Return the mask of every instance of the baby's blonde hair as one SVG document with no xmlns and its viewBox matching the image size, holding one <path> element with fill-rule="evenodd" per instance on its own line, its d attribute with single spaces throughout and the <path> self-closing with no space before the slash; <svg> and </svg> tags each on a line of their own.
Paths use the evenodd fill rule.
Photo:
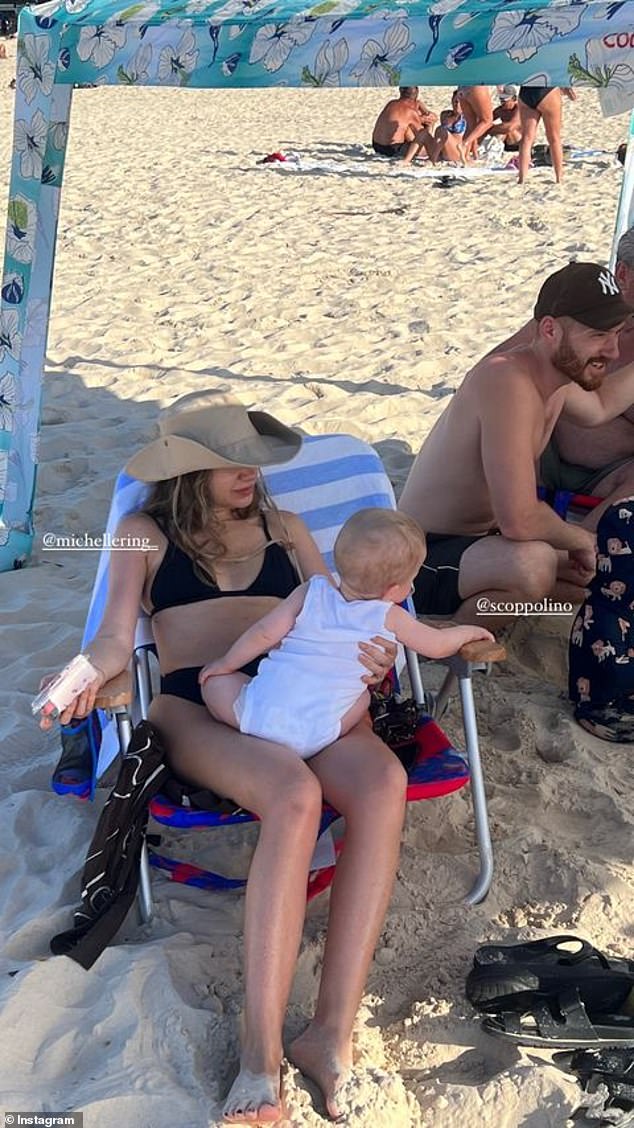
<svg viewBox="0 0 634 1128">
<path fill-rule="evenodd" d="M 381 598 L 392 585 L 406 583 L 424 559 L 426 548 L 424 533 L 411 517 L 393 510 L 378 508 L 367 508 L 359 511 L 346 521 L 337 537 L 334 548 L 335 566 L 341 578 L 354 594 L 361 598 Z"/>
</svg>

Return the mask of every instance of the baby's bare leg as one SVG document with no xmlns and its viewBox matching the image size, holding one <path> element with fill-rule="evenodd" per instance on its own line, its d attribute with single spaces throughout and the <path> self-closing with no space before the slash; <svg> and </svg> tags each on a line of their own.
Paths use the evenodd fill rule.
<svg viewBox="0 0 634 1128">
<path fill-rule="evenodd" d="M 215 719 L 235 729 L 239 728 L 234 711 L 234 704 L 241 690 L 251 679 L 243 673 L 237 672 L 208 678 L 201 690 L 203 700 L 208 710 Z"/>
<path fill-rule="evenodd" d="M 365 718 L 370 704 L 370 694 L 368 690 L 364 690 L 361 695 L 357 700 L 346 712 L 342 718 L 341 724 L 340 737 L 349 732 L 359 723 Z"/>
</svg>

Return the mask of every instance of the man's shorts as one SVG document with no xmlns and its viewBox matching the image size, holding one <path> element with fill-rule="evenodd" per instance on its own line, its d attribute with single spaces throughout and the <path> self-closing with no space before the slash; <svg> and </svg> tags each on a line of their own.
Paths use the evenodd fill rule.
<svg viewBox="0 0 634 1128">
<path fill-rule="evenodd" d="M 488 534 L 482 534 L 473 536 L 461 535 L 445 535 L 426 533 L 427 556 L 414 582 L 413 601 L 417 614 L 452 615 L 464 601 L 458 591 L 460 562 L 465 550 Z"/>
<path fill-rule="evenodd" d="M 547 490 L 563 490 L 579 494 L 592 495 L 598 483 L 611 472 L 633 461 L 630 456 L 615 460 L 598 470 L 566 462 L 561 457 L 555 440 L 552 436 L 541 457 L 539 469 L 540 482 Z"/>
<path fill-rule="evenodd" d="M 372 146 L 375 152 L 378 155 L 391 158 L 403 156 L 408 148 L 408 142 L 403 142 L 385 145 L 372 141 Z"/>
</svg>

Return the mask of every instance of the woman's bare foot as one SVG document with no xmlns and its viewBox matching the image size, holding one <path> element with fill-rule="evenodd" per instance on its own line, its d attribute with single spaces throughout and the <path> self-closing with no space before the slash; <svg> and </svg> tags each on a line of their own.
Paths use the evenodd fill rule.
<svg viewBox="0 0 634 1128">
<path fill-rule="evenodd" d="M 260 1073 L 253 1073 L 243 1068 L 239 1073 L 230 1090 L 223 1109 L 223 1120 L 228 1123 L 244 1123 L 248 1124 L 273 1123 L 281 1118 L 283 1114 L 281 1102 L 279 1076 Z"/>
<path fill-rule="evenodd" d="M 345 1056 L 334 1051 L 324 1031 L 319 1029 L 314 1022 L 290 1045 L 288 1058 L 300 1071 L 317 1084 L 323 1096 L 328 1114 L 334 1120 L 340 1118 L 345 1111 L 338 1100 L 338 1095 L 350 1076 L 352 1063 L 351 1049 Z"/>
</svg>

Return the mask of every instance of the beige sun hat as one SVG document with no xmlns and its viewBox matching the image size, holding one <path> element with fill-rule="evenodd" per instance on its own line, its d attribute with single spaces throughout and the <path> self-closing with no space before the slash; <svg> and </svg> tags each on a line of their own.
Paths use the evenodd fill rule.
<svg viewBox="0 0 634 1128">
<path fill-rule="evenodd" d="M 126 473 L 142 481 L 150 482 L 161 481 L 199 470 L 227 468 L 240 466 L 261 467 L 287 462 L 298 453 L 303 439 L 300 435 L 265 412 L 248 410 L 232 395 L 210 391 L 189 393 L 159 413 L 160 437 L 144 447 L 131 458 L 125 468 Z"/>
</svg>

